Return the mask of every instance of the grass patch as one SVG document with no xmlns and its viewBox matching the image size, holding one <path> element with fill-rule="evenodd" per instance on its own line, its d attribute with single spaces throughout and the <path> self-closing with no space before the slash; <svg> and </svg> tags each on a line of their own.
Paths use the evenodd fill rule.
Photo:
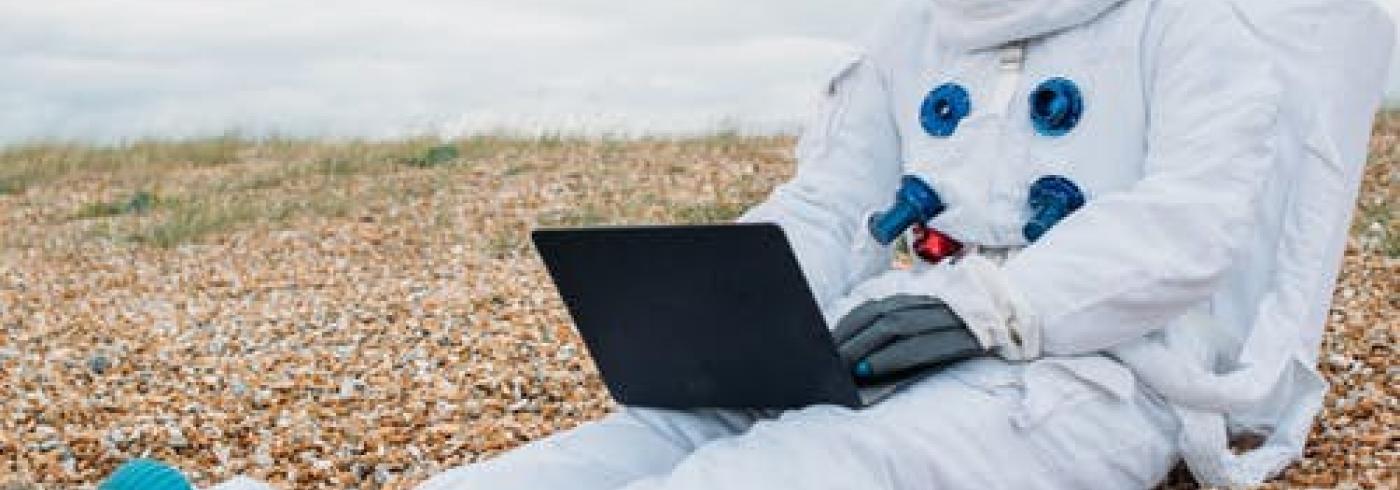
<svg viewBox="0 0 1400 490">
<path fill-rule="evenodd" d="M 369 173 L 388 168 L 388 166 L 339 156 L 330 156 L 311 163 L 294 163 L 284 164 L 273 170 L 255 173 L 243 179 L 236 180 L 218 185 L 217 190 L 224 192 L 246 192 L 280 188 L 316 176 L 334 179 Z"/>
<path fill-rule="evenodd" d="M 559 212 L 549 212 L 541 214 L 536 218 L 539 225 L 545 227 L 575 227 L 596 226 L 606 224 L 610 221 L 610 214 L 596 204 L 586 203 L 576 208 Z"/>
<path fill-rule="evenodd" d="M 535 137 L 481 136 L 450 140 L 428 137 L 389 141 L 347 140 L 248 139 L 234 133 L 218 137 L 183 141 L 148 140 L 108 146 L 55 143 L 0 148 L 0 194 L 34 193 L 18 206 L 63 206 L 66 214 L 55 221 L 48 242 L 58 243 L 71 231 L 84 237 L 170 248 L 258 224 L 276 223 L 300 216 L 343 217 L 372 203 L 388 205 L 380 211 L 417 213 L 398 205 L 409 202 L 456 203 L 459 190 L 522 184 L 521 178 L 553 182 L 575 178 L 576 172 L 611 180 L 615 185 L 584 191 L 573 208 L 549 212 L 533 211 L 540 226 L 565 227 L 593 226 L 627 222 L 728 221 L 744 210 L 736 204 L 677 205 L 658 196 L 659 181 L 629 176 L 633 171 L 693 179 L 694 163 L 653 164 L 657 158 L 753 159 L 744 145 L 767 145 L 765 140 L 748 141 L 732 133 L 697 139 L 594 140 L 551 133 Z M 504 253 L 528 248 L 526 236 L 499 236 L 487 230 L 486 246 Z M 745 201 L 744 197 L 718 191 L 712 196 L 686 196 L 675 201 Z M 439 226 L 456 221 L 441 210 L 427 210 Z M 63 229 L 63 221 L 91 221 Z M 736 148 L 716 153 L 719 146 Z"/>
<path fill-rule="evenodd" d="M 153 193 L 148 191 L 140 191 L 127 198 L 119 201 L 89 203 L 82 206 L 75 214 L 74 219 L 93 219 L 135 214 L 141 215 L 147 214 L 160 203 L 160 199 Z"/>
<path fill-rule="evenodd" d="M 363 172 L 367 169 L 367 165 L 363 163 L 348 159 L 335 157 L 322 160 L 316 167 L 316 172 L 321 175 L 329 177 L 342 177 L 354 175 Z"/>
<path fill-rule="evenodd" d="M 178 201 L 169 206 L 168 212 L 154 221 L 137 226 L 135 230 L 115 235 L 128 241 L 166 248 L 199 241 L 211 235 L 224 233 L 241 226 L 259 222 L 284 222 L 294 217 L 311 215 L 315 216 L 342 217 L 349 213 L 351 206 L 349 200 L 331 195 L 318 195 L 304 201 L 282 202 L 264 202 L 253 199 L 197 200 Z"/>
<path fill-rule="evenodd" d="M 216 190 L 220 192 L 242 192 L 257 191 L 282 187 L 289 181 L 300 177 L 306 173 L 304 169 L 297 167 L 283 167 L 272 171 L 255 173 L 245 178 L 219 184 Z"/>
<path fill-rule="evenodd" d="M 1363 246 L 1376 250 L 1388 257 L 1395 258 L 1400 258 L 1400 210 L 1395 203 L 1381 201 L 1361 204 L 1352 231 L 1353 235 L 1358 236 Z"/>
<path fill-rule="evenodd" d="M 702 224 L 731 222 L 743 214 L 752 204 L 722 202 L 720 203 L 707 203 L 695 204 L 678 207 L 674 212 L 674 217 L 682 223 Z"/>
<path fill-rule="evenodd" d="M 501 174 L 506 177 L 521 175 L 534 171 L 535 167 L 529 164 L 512 164 Z"/>
<path fill-rule="evenodd" d="M 125 147 L 118 147 L 107 150 L 108 158 L 129 158 L 138 161 L 153 163 L 182 164 L 197 166 L 213 166 L 224 165 L 240 161 L 240 152 L 257 144 L 233 132 L 218 137 L 186 140 L 173 142 L 150 140 L 137 141 Z"/>
<path fill-rule="evenodd" d="M 17 194 L 23 191 L 27 187 L 25 183 L 16 178 L 0 178 L 0 195 L 6 195 Z"/>
<path fill-rule="evenodd" d="M 524 252 L 527 248 L 525 236 L 525 232 L 517 230 L 505 230 L 492 235 L 487 245 L 489 251 L 494 255 L 498 257 L 510 255 Z"/>
<path fill-rule="evenodd" d="M 345 140 L 333 142 L 277 138 L 246 138 L 234 131 L 218 137 L 183 140 L 143 140 L 113 145 L 97 145 L 57 142 L 23 144 L 0 147 L 0 195 L 24 193 L 29 188 L 45 185 L 79 173 L 103 173 L 113 175 L 156 175 L 183 168 L 202 168 L 256 161 L 275 161 L 293 165 L 319 162 L 324 175 L 346 175 L 384 168 L 397 164 L 426 168 L 451 165 L 492 158 L 505 152 L 546 148 L 559 148 L 584 141 L 548 135 L 535 139 L 482 136 L 446 141 L 435 138 L 418 138 L 394 141 Z M 251 183 L 247 188 L 269 188 L 278 186 L 276 175 L 263 175 L 264 181 Z"/>
<path fill-rule="evenodd" d="M 1351 231 L 1363 249 L 1392 258 L 1400 258 L 1400 173 L 1396 169 L 1400 162 L 1400 112 L 1386 111 L 1378 116 L 1370 145 L 1362 193 Z"/>
<path fill-rule="evenodd" d="M 225 231 L 234 225 L 254 221 L 266 213 L 250 203 L 244 202 L 217 205 L 202 203 L 192 203 L 176 207 L 170 214 L 154 224 L 143 228 L 127 236 L 131 241 L 167 248 L 194 241 L 211 233 Z"/>
<path fill-rule="evenodd" d="M 74 173 L 93 172 L 124 174 L 140 171 L 158 172 L 178 167 L 200 167 L 222 165 L 239 162 L 243 152 L 256 144 L 231 133 L 219 137 L 177 141 L 142 140 L 118 145 L 98 146 L 69 143 L 40 143 L 0 148 L 0 194 L 19 194 L 32 187 L 57 181 Z"/>
<path fill-rule="evenodd" d="M 405 164 L 416 167 L 424 168 L 445 165 L 456 161 L 460 156 L 460 151 L 456 146 L 448 144 L 441 144 L 429 148 L 420 155 L 409 158 L 405 160 Z"/>
</svg>

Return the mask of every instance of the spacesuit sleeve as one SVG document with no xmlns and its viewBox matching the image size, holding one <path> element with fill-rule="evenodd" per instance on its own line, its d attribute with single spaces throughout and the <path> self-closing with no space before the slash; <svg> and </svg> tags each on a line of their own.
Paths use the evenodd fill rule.
<svg viewBox="0 0 1400 490">
<path fill-rule="evenodd" d="M 795 177 L 777 188 L 766 200 L 743 215 L 740 222 L 776 222 L 784 230 L 819 304 L 824 307 L 845 293 L 855 283 L 887 267 L 891 259 L 888 247 L 879 247 L 865 237 L 867 216 L 891 199 L 900 174 L 897 136 L 884 79 L 873 60 L 865 55 L 851 59 L 827 86 L 820 114 L 806 127 L 796 149 L 798 165 Z"/>
<path fill-rule="evenodd" d="M 1071 355 L 1101 350 L 1150 333 L 1209 298 L 1238 256 L 1255 223 L 1259 198 L 1275 162 L 1274 144 L 1280 89 L 1274 79 L 1268 53 L 1249 33 L 1228 2 L 1182 2 L 1190 7 L 1162 21 L 1159 40 L 1146 56 L 1149 115 L 1144 178 L 1126 190 L 1099 196 L 993 274 L 970 274 L 986 278 L 979 289 L 1009 296 L 986 304 L 1016 305 L 1021 311 L 999 316 L 1016 318 L 1022 329 L 1037 329 L 1044 354 Z M 992 270 L 974 260 L 959 267 Z"/>
</svg>

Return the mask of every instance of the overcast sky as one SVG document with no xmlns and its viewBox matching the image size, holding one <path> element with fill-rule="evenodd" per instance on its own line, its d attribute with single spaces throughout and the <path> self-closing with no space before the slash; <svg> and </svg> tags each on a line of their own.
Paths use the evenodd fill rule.
<svg viewBox="0 0 1400 490">
<path fill-rule="evenodd" d="M 5 1 L 0 7 L 0 144 L 41 139 L 120 140 L 146 136 L 177 137 L 217 134 L 234 128 L 249 134 L 388 137 L 425 133 L 461 134 L 499 128 L 520 131 L 557 130 L 635 134 L 644 132 L 683 133 L 729 128 L 753 131 L 793 129 L 824 78 L 886 0 L 671 0 L 643 2 L 610 0 L 435 0 L 388 2 L 285 0 Z M 1391 97 L 1400 98 L 1400 70 L 1392 69 Z M 1381 0 L 1394 10 L 1400 0 Z"/>
</svg>

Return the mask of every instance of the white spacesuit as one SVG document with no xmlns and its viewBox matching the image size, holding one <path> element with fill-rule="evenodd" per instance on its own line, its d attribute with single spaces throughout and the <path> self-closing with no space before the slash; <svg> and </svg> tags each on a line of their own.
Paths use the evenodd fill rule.
<svg viewBox="0 0 1400 490">
<path fill-rule="evenodd" d="M 895 295 L 935 296 L 952 308 L 985 347 L 1001 355 L 959 363 L 865 411 L 823 406 L 779 414 L 728 410 L 678 412 L 632 408 L 486 462 L 450 471 L 426 483 L 423 489 L 512 488 L 740 489 L 745 488 L 1141 488 L 1156 484 L 1180 458 L 1207 485 L 1256 485 L 1299 456 L 1325 385 L 1313 367 L 1393 31 L 1383 13 L 1362 0 L 904 0 L 827 87 L 825 106 L 799 142 L 797 176 L 742 219 L 780 223 L 832 325 L 859 304 Z M 965 246 L 961 257 L 907 270 L 890 269 L 890 251 L 867 233 L 869 216 L 886 208 L 905 174 L 929 183 L 947 207 L 927 224 Z M 1061 176 L 1081 189 L 1087 203 L 1031 244 L 1023 230 L 1031 217 L 1026 193 L 1045 176 Z M 1236 455 L 1228 437 L 1245 431 L 1267 436 L 1262 447 Z"/>
<path fill-rule="evenodd" d="M 1314 365 L 1394 29 L 1383 14 L 1366 0 L 903 0 L 826 88 L 824 106 L 799 143 L 797 176 L 742 219 L 782 225 L 832 326 L 859 304 L 896 295 L 936 297 L 957 313 L 982 346 L 999 354 L 953 365 L 864 411 L 823 405 L 784 413 L 735 410 L 672 411 L 631 408 L 482 463 L 448 471 L 425 483 L 422 489 L 1133 488 L 1152 487 L 1181 459 L 1207 485 L 1250 485 L 1265 480 L 1299 456 L 1325 387 Z M 962 256 L 905 270 L 891 269 L 891 249 L 870 238 L 868 219 L 886 208 L 906 174 L 929 184 L 947 207 L 927 225 L 963 245 Z M 1030 187 L 1046 176 L 1061 177 L 1081 191 L 1086 203 L 1041 235 L 1027 233 Z M 1238 455 L 1229 448 L 1230 436 L 1245 432 L 1265 434 L 1263 446 Z"/>
</svg>

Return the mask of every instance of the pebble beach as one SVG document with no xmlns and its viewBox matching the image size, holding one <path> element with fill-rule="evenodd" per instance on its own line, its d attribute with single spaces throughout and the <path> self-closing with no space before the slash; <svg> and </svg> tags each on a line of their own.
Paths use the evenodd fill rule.
<svg viewBox="0 0 1400 490">
<path fill-rule="evenodd" d="M 178 143 L 137 143 L 109 149 L 55 144 L 0 149 L 0 490 L 91 488 L 129 457 L 151 457 L 176 465 L 203 487 L 243 474 L 287 489 L 338 488 L 406 489 L 441 470 L 490 456 L 608 413 L 611 402 L 527 238 L 534 227 L 637 223 L 717 222 L 731 220 L 792 173 L 791 139 L 720 136 L 692 140 L 590 141 L 546 138 L 527 141 L 484 137 L 450 141 L 345 142 L 249 141 L 234 137 Z M 1400 116 L 1381 116 L 1374 134 L 1366 177 L 1319 364 L 1332 386 L 1304 459 L 1269 486 L 1276 488 L 1400 488 L 1400 365 L 1394 360 L 1400 335 Z M 1167 486 L 1193 488 L 1180 472 Z"/>
</svg>

